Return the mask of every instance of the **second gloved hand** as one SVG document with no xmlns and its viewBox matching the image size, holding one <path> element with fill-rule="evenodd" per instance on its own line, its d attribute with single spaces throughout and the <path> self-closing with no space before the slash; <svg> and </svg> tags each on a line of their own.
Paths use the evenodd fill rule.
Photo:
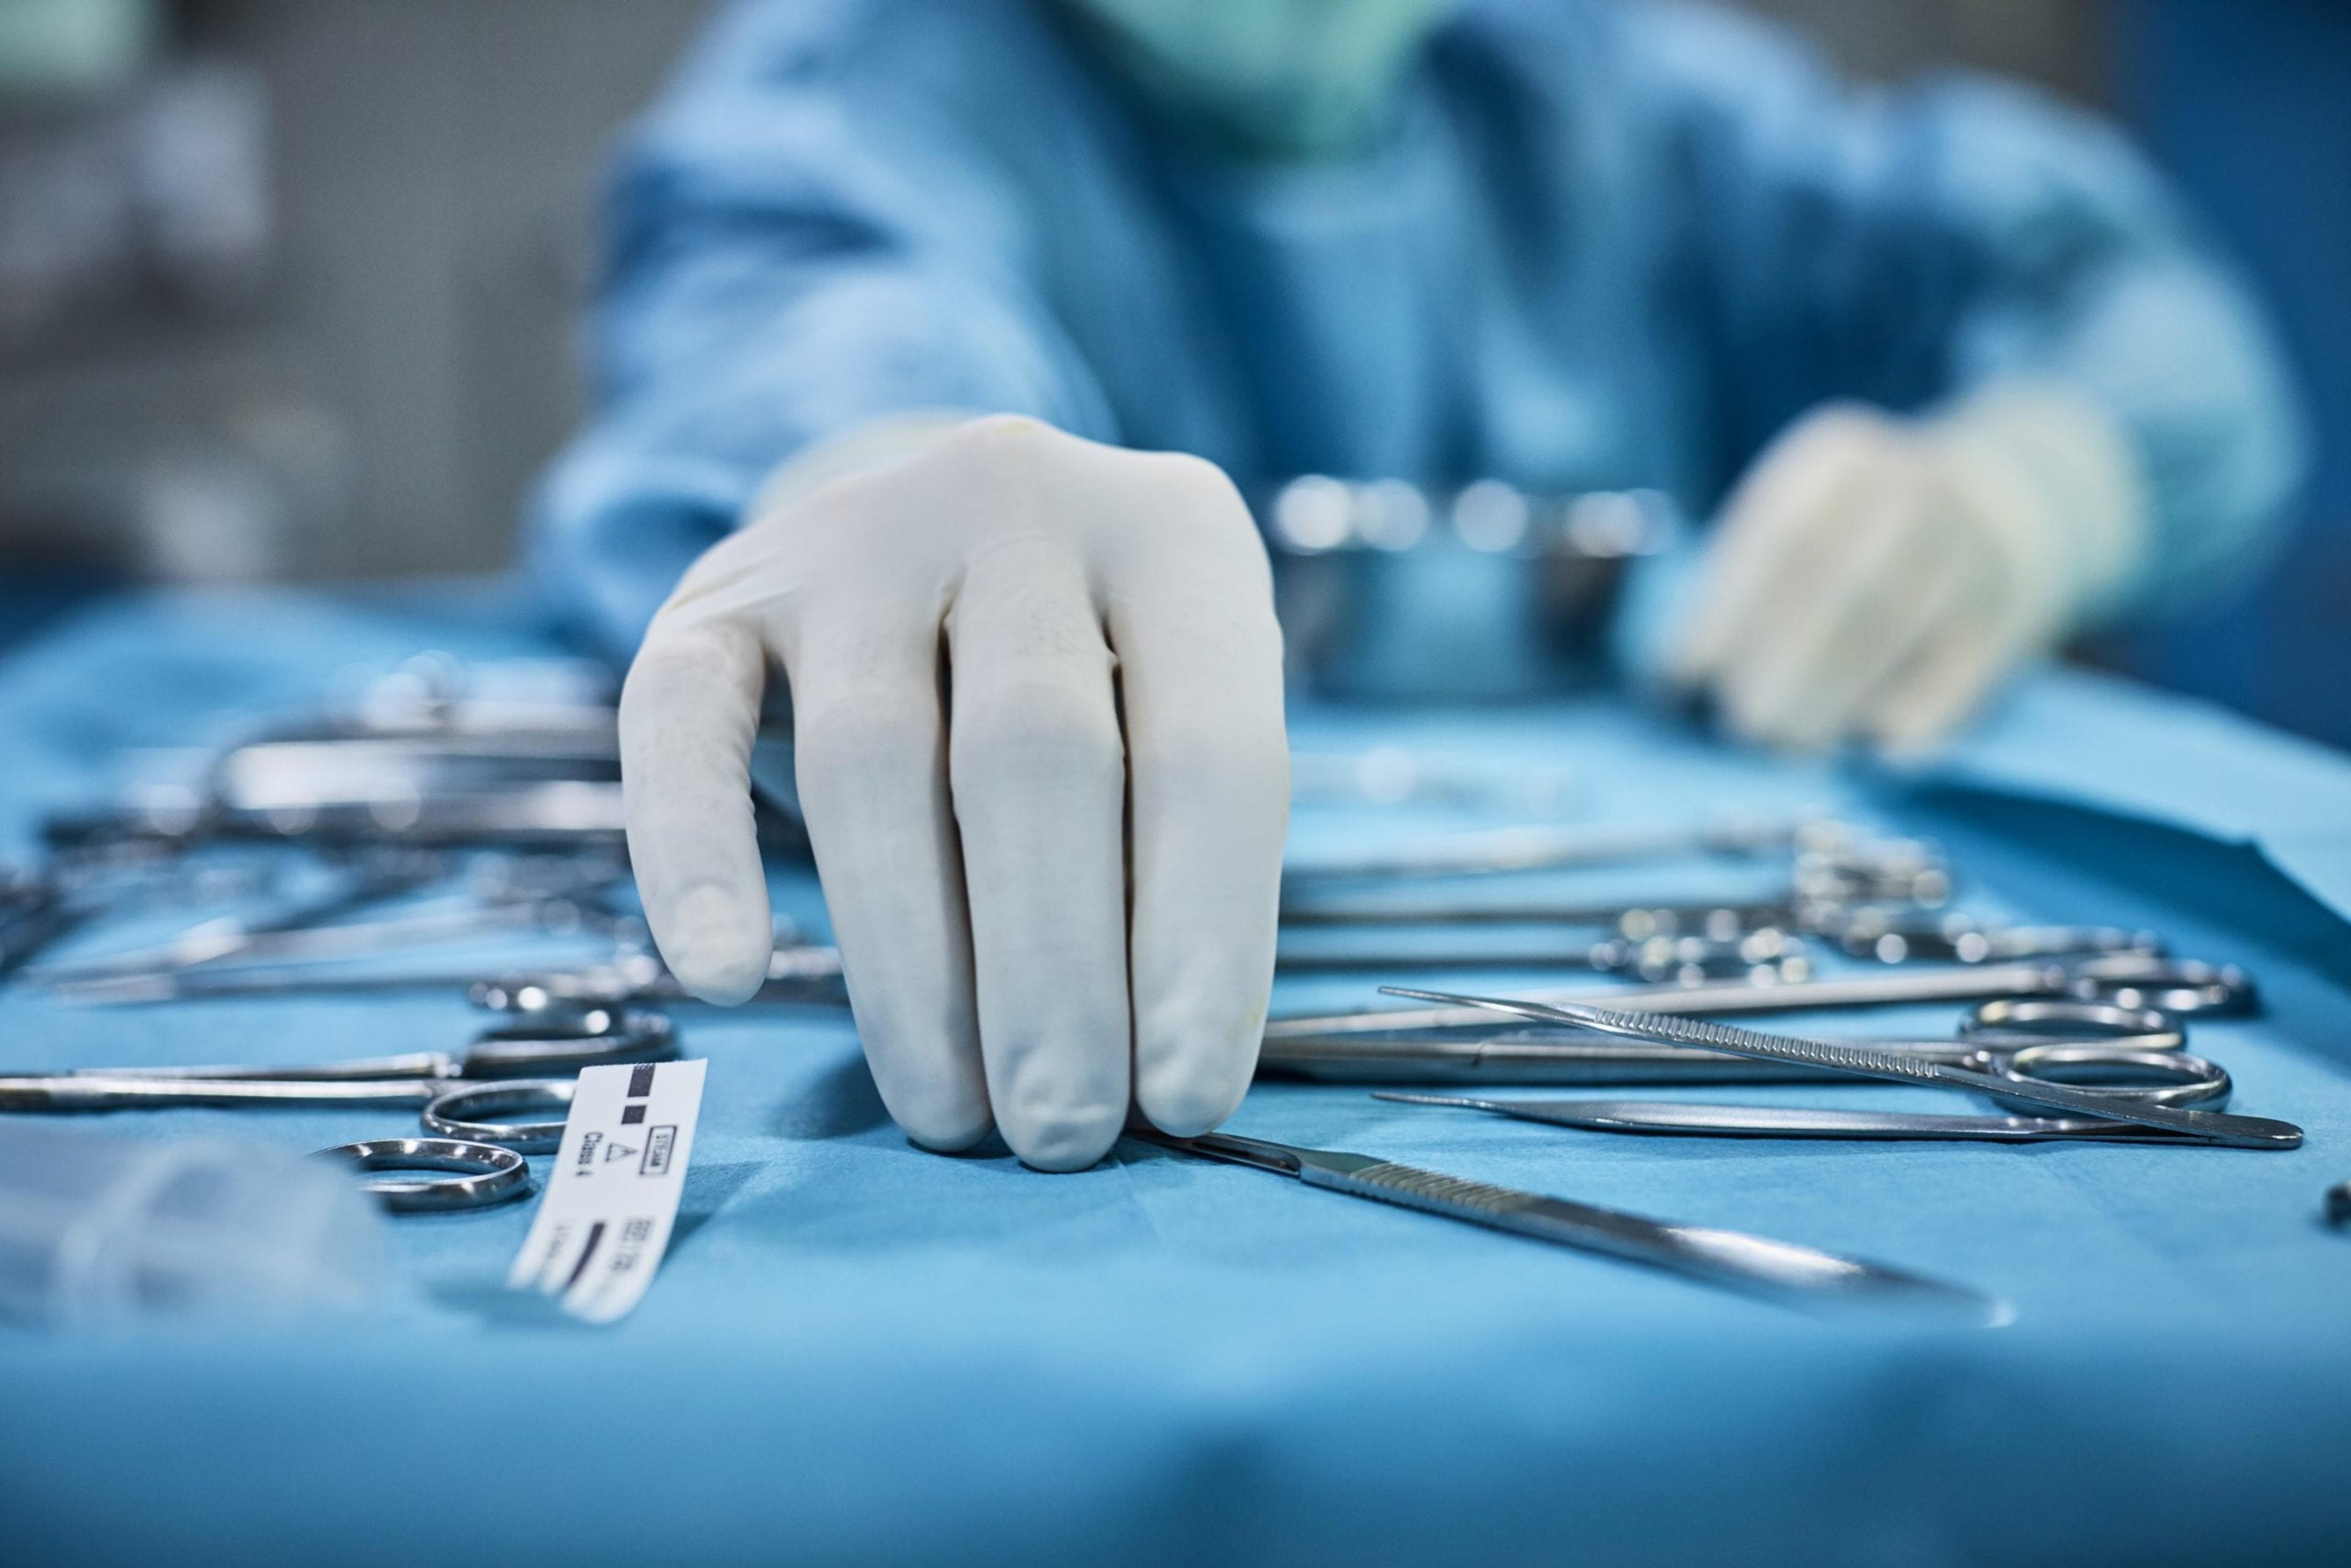
<svg viewBox="0 0 2351 1568">
<path fill-rule="evenodd" d="M 629 676 L 620 716 L 631 850 L 655 940 L 687 989 L 712 1001 L 741 1001 L 764 977 L 771 928 L 747 797 L 747 763 L 768 668 L 781 669 L 793 702 L 798 784 L 865 1051 L 885 1104 L 914 1140 L 943 1150 L 970 1146 L 995 1126 L 1030 1166 L 1081 1169 L 1107 1152 L 1133 1107 L 1165 1132 L 1196 1134 L 1229 1114 L 1251 1079 L 1270 980 L 1288 785 L 1280 661 L 1266 558 L 1245 506 L 1220 471 L 1198 459 L 1102 447 L 1025 419 L 998 416 L 935 434 L 911 455 L 778 499 L 695 565 L 656 619 Z"/>
<path fill-rule="evenodd" d="M 1930 748 L 1973 712 L 2021 662 L 2047 649 L 2109 605 L 2136 571 L 2148 530 L 2134 461 L 2124 436 L 2086 397 L 2050 384 L 1996 384 L 1946 414 L 1911 421 L 1854 406 L 1828 407 L 1798 423 L 1765 453 L 1729 501 L 1703 565 L 1697 600 L 1671 645 L 1667 673 L 1682 685 L 1711 692 L 1725 724 L 1743 738 L 1802 750 L 1860 738 L 1898 755 Z"/>
</svg>

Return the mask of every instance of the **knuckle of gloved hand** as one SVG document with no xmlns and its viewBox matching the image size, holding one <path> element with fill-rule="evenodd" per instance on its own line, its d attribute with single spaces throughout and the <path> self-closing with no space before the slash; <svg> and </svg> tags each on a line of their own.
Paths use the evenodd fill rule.
<svg viewBox="0 0 2351 1568">
<path fill-rule="evenodd" d="M 635 657 L 624 680 L 618 711 L 622 738 L 657 737 L 670 719 L 701 712 L 713 696 L 740 693 L 748 676 L 744 661 L 722 638 L 692 631 L 665 630 L 657 625 Z"/>
<path fill-rule="evenodd" d="M 1065 679 L 1012 677 L 984 680 L 979 691 L 958 695 L 954 718 L 950 761 L 953 783 L 959 791 L 973 786 L 1012 785 L 1050 780 L 1058 786 L 1114 789 L 1123 786 L 1125 754 L 1106 692 L 1092 693 Z"/>
<path fill-rule="evenodd" d="M 1801 421 L 1796 433 L 1808 440 L 1859 446 L 1873 446 L 1894 440 L 1902 429 L 1900 420 L 1880 408 L 1860 401 L 1838 400 L 1823 404 Z"/>
<path fill-rule="evenodd" d="M 937 735 L 935 706 L 929 692 L 912 695 L 862 688 L 845 691 L 796 708 L 794 715 L 795 768 L 804 789 L 861 792 L 875 786 L 917 777 L 932 767 Z"/>
<path fill-rule="evenodd" d="M 1043 471 L 1067 461 L 1071 445 L 1079 439 L 1030 414 L 996 413 L 977 417 L 960 424 L 932 444 L 915 462 L 916 471 L 953 476 L 959 485 L 1014 481 L 1025 487 Z"/>
</svg>

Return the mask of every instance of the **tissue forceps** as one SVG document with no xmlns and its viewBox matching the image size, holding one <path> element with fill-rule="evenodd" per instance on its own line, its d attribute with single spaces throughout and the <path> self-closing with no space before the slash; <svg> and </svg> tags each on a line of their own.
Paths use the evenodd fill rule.
<svg viewBox="0 0 2351 1568">
<path fill-rule="evenodd" d="M 1379 1090 L 1372 1096 L 1382 1101 L 1479 1110 L 1533 1123 L 1583 1130 L 1638 1134 L 1884 1141 L 1969 1141 L 2011 1143 L 2072 1141 L 2210 1146 L 2207 1139 L 2104 1118 L 1894 1113 L 1798 1107 L 1587 1099 L 1507 1101 Z"/>
<path fill-rule="evenodd" d="M 1766 985 L 1731 984 L 1531 993 L 1528 1002 L 1610 1009 L 1636 1008 L 1653 1014 L 1688 1018 L 1871 1006 L 2017 998 L 2096 1000 L 2154 1009 L 2177 1016 L 2250 1013 L 2258 1004 L 2252 979 L 2236 967 L 2126 951 L 2070 962 L 1939 967 Z M 1468 1004 L 1270 1019 L 1263 1035 L 1268 1043 L 1490 1025 L 1492 1009 Z"/>
<path fill-rule="evenodd" d="M 1991 1327 L 2009 1320 L 2008 1308 L 1971 1290 L 1820 1250 L 1735 1231 L 1672 1224 L 1619 1211 L 1473 1181 L 1358 1154 L 1306 1148 L 1221 1133 L 1181 1139 L 1144 1126 L 1131 1126 L 1125 1135 L 1183 1153 L 1295 1177 L 1315 1186 L 1663 1269 L 1711 1283 L 1841 1304 L 1957 1309 Z"/>
<path fill-rule="evenodd" d="M 1808 1067 L 1648 1041 L 1567 1040 L 1531 1034 L 1502 1038 L 1436 1035 L 1385 1039 L 1344 1034 L 1308 1040 L 1269 1039 L 1262 1047 L 1258 1071 L 1269 1076 L 1344 1082 L 1625 1085 L 1634 1084 L 1720 1084 L 1815 1081 L 1830 1075 Z M 2157 1009 L 2074 1000 L 1994 998 L 1963 1014 L 1954 1040 L 1872 1040 L 1876 1049 L 1957 1066 L 2001 1066 L 1997 1058 L 2036 1044 L 2089 1045 L 2103 1056 L 2123 1056 L 2115 1065 L 2160 1079 L 2177 1076 L 2173 1069 L 2138 1060 L 2147 1053 L 2183 1054 L 2187 1034 L 2177 1020 Z"/>
<path fill-rule="evenodd" d="M 2230 1146 L 2279 1150 L 2296 1148 L 2303 1139 L 2302 1129 L 2285 1122 L 2221 1112 L 2195 1110 L 2104 1090 L 1913 1059 L 1865 1044 L 1840 1043 L 1748 1030 L 1726 1025 L 1589 1006 L 1557 1006 L 1389 988 L 1395 993 L 1427 1001 L 1485 1009 L 1533 1020 L 1638 1040 L 1682 1044 L 1830 1069 L 1864 1077 L 1978 1091 L 2007 1103 L 2121 1121 L 2192 1135 Z"/>
</svg>

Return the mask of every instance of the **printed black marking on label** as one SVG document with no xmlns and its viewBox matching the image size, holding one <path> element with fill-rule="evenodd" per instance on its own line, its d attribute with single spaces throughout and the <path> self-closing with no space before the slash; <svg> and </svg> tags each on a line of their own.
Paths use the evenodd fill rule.
<svg viewBox="0 0 2351 1568">
<path fill-rule="evenodd" d="M 650 1095 L 653 1085 L 655 1071 L 655 1064 L 636 1065 L 632 1070 L 625 1098 L 641 1099 Z"/>
<path fill-rule="evenodd" d="M 666 1174 L 669 1169 L 678 1129 L 674 1124 L 653 1126 L 649 1131 L 643 1158 L 639 1168 L 642 1176 L 657 1176 Z"/>
<path fill-rule="evenodd" d="M 586 1272 L 606 1229 L 605 1222 L 599 1220 L 591 1223 L 586 1240 L 575 1267 L 565 1281 L 564 1290 L 568 1291 L 577 1284 Z"/>
<path fill-rule="evenodd" d="M 621 1121 L 623 1125 L 636 1125 L 643 1123 L 648 1107 L 643 1103 L 630 1103 L 622 1107 Z"/>
</svg>

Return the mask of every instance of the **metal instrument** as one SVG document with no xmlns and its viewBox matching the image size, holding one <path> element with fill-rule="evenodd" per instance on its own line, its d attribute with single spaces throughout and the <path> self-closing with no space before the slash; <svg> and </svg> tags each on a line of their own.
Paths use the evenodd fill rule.
<svg viewBox="0 0 2351 1568">
<path fill-rule="evenodd" d="M 1284 884 L 1330 881 L 1360 881 L 1488 875 L 1694 858 L 1754 859 L 1793 852 L 1810 824 L 1793 821 L 1728 821 L 1708 826 L 1667 825 L 1649 827 L 1527 826 L 1462 834 L 1420 847 L 1375 853 L 1351 860 L 1285 864 Z"/>
<path fill-rule="evenodd" d="M 559 1148 L 576 1088 L 576 1079 L 500 1081 L 444 1091 L 423 1107 L 422 1117 L 424 1131 L 437 1136 L 502 1146 L 525 1154 L 553 1153 Z M 555 1113 L 555 1119 L 528 1123 L 491 1119 L 531 1113 Z"/>
<path fill-rule="evenodd" d="M 666 1017 L 636 1009 L 560 1007 L 485 1030 L 465 1053 L 423 1052 L 300 1067 L 223 1066 L 98 1070 L 0 1078 L 0 1112 L 78 1113 L 133 1109 L 352 1106 L 414 1106 L 430 1138 L 389 1140 L 345 1146 L 369 1168 L 455 1169 L 465 1175 L 423 1183 L 369 1183 L 394 1212 L 476 1207 L 506 1201 L 528 1190 L 519 1155 L 557 1149 L 575 1088 L 573 1080 L 516 1077 L 609 1063 L 670 1060 L 677 1055 L 677 1031 Z M 556 1119 L 517 1123 L 495 1118 L 551 1111 Z"/>
<path fill-rule="evenodd" d="M 438 1212 L 490 1207 L 521 1198 L 533 1190 L 526 1162 L 516 1150 L 478 1143 L 440 1138 L 398 1138 L 351 1143 L 319 1151 L 311 1157 L 350 1165 L 361 1170 L 432 1170 L 457 1174 L 418 1179 L 373 1179 L 361 1182 L 361 1189 L 377 1198 L 383 1208 L 392 1213 Z"/>
<path fill-rule="evenodd" d="M 2258 1006 L 2254 983 L 2240 967 L 2127 951 L 2062 963 L 1946 967 L 1765 985 L 1729 983 L 1683 988 L 1533 992 L 1526 1000 L 1554 1005 L 1629 1008 L 1685 1018 L 2001 998 L 2080 999 L 2158 1009 L 2175 1016 L 2251 1013 Z M 1434 1030 L 1491 1028 L 1493 1011 L 1470 1005 L 1285 1018 L 1269 1020 L 1264 1035 L 1268 1051 L 1288 1050 L 1295 1043 L 1349 1037 L 1391 1037 Z"/>
<path fill-rule="evenodd" d="M 138 1079 L 183 1083 L 196 1080 L 214 1083 L 263 1081 L 287 1084 L 420 1080 L 433 1082 L 534 1077 L 595 1065 L 673 1060 L 679 1051 L 674 1022 L 663 1014 L 642 1009 L 559 1007 L 526 1013 L 481 1031 L 465 1053 L 421 1052 L 296 1066 L 227 1065 L 77 1069 L 64 1076 L 114 1081 Z"/>
<path fill-rule="evenodd" d="M 1390 1102 L 1481 1110 L 1524 1121 L 1574 1129 L 1633 1134 L 1888 1141 L 1970 1141 L 2019 1143 L 2069 1141 L 2210 1146 L 2209 1141 L 2174 1132 L 2102 1118 L 1948 1114 L 1593 1099 L 1504 1101 L 1381 1090 L 1373 1098 Z"/>
<path fill-rule="evenodd" d="M 1513 948 L 1506 945 L 1451 949 L 1391 946 L 1387 950 L 1301 950 L 1294 945 L 1277 955 L 1277 971 L 1286 973 L 1449 968 L 1588 969 L 1655 984 L 1695 985 L 1720 977 L 1798 981 L 1810 975 L 1810 960 L 1802 941 L 1770 926 L 1727 939 L 1700 935 L 1655 936 L 1638 941 L 1619 937 L 1562 946 Z"/>
<path fill-rule="evenodd" d="M 1910 1083 L 1962 1088 L 1991 1094 L 2001 1102 L 2133 1123 L 2235 1147 L 2282 1150 L 2299 1146 L 2303 1130 L 2285 1122 L 2158 1103 L 2155 1099 L 2051 1081 L 2043 1078 L 1922 1060 L 1864 1044 L 1843 1043 L 1756 1032 L 1723 1024 L 1587 1006 L 1554 1006 L 1391 988 L 1395 994 L 1456 1006 L 1479 1007 L 1538 1022 L 1646 1041 L 1687 1045 Z"/>
<path fill-rule="evenodd" d="M 2008 1321 L 2008 1309 L 1976 1291 L 1871 1263 L 1740 1232 L 1667 1223 L 1606 1208 L 1472 1181 L 1357 1154 L 1311 1149 L 1220 1133 L 1182 1139 L 1144 1127 L 1129 1127 L 1128 1136 L 1182 1153 L 1290 1176 L 1323 1188 L 1667 1270 L 1704 1281 L 1820 1303 L 1954 1310 L 1990 1326 Z"/>
<path fill-rule="evenodd" d="M 277 967 L 193 972 L 90 993 L 61 989 L 56 999 L 84 1005 L 131 1005 L 204 999 L 389 991 L 459 990 L 482 1008 L 523 1011 L 554 1001 L 674 1004 L 694 1000 L 653 954 L 635 952 L 578 968 L 498 974 L 470 971 L 340 972 L 301 967 Z M 779 946 L 770 959 L 768 981 L 752 999 L 768 1002 L 836 1004 L 844 1002 L 839 951 L 829 945 Z"/>
<path fill-rule="evenodd" d="M 1561 1039 L 1555 1030 L 1527 1030 L 1499 1038 L 1432 1033 L 1389 1039 L 1342 1034 L 1306 1040 L 1267 1040 L 1257 1068 L 1264 1076 L 1343 1082 L 1626 1085 L 1642 1084 L 1722 1084 L 1816 1081 L 1827 1074 L 1808 1067 L 1654 1042 Z M 2090 1041 L 2109 1053 L 2180 1052 L 2187 1036 L 2177 1020 L 2156 1009 L 2074 1000 L 1994 998 L 1964 1014 L 1953 1040 L 1876 1040 L 1876 1049 L 1953 1065 L 1979 1064 L 1989 1048 L 2014 1049 L 2039 1043 Z"/>
<path fill-rule="evenodd" d="M 272 951 L 273 940 L 308 931 L 378 903 L 420 890 L 447 872 L 440 855 L 418 852 L 402 852 L 374 859 L 336 886 L 270 915 L 244 918 L 229 916 L 205 921 L 159 945 L 69 965 L 46 966 L 27 977 L 50 986 L 190 969 Z"/>
</svg>

